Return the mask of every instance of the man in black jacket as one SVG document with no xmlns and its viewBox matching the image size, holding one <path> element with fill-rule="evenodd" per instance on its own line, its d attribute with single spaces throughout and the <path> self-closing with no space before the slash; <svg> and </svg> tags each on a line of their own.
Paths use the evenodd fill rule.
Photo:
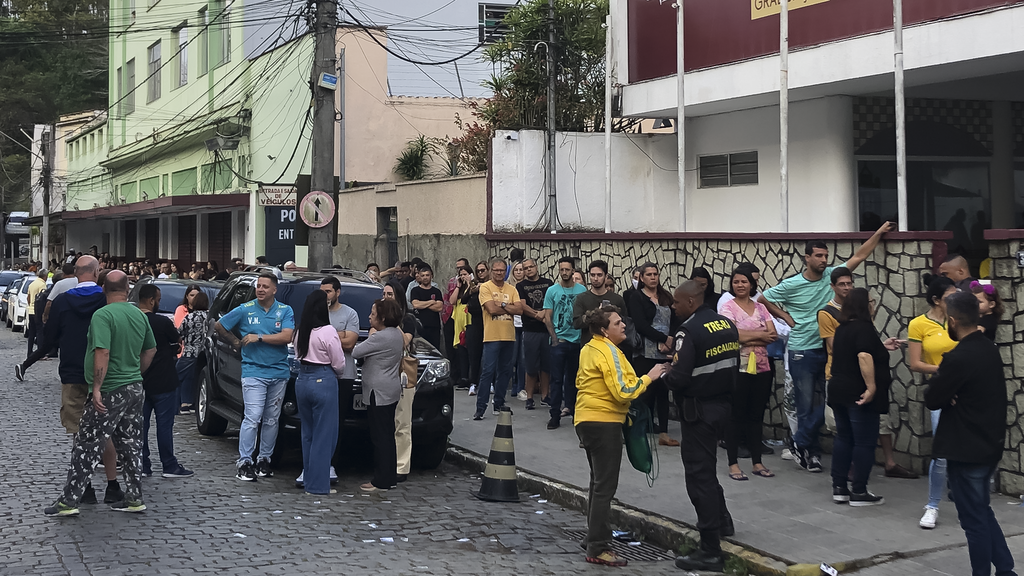
<svg viewBox="0 0 1024 576">
<path fill-rule="evenodd" d="M 989 480 L 1003 452 L 1006 429 L 1005 420 L 1006 391 L 1002 359 L 995 344 L 978 331 L 979 308 L 977 299 L 969 292 L 958 292 L 945 298 L 950 337 L 959 342 L 956 348 L 945 354 L 936 374 L 929 382 L 924 401 L 929 409 L 942 411 L 933 444 L 933 457 L 947 459 L 947 473 L 960 523 L 966 534 L 972 571 L 975 576 L 990 574 L 993 565 L 997 576 L 1015 576 L 1013 559 L 990 505 Z"/>
<path fill-rule="evenodd" d="M 142 374 L 145 398 L 142 411 L 143 423 L 142 474 L 147 477 L 153 474 L 150 455 L 149 436 L 151 414 L 156 413 L 157 442 L 163 478 L 189 477 L 194 473 L 180 464 L 174 454 L 172 429 L 179 406 L 177 391 L 179 384 L 176 367 L 177 355 L 180 351 L 180 337 L 171 320 L 157 313 L 161 298 L 161 291 L 155 284 L 150 283 L 140 286 L 138 308 L 146 314 L 156 342 L 156 353 L 148 370 Z"/>
<path fill-rule="evenodd" d="M 738 331 L 731 322 L 704 304 L 704 288 L 695 281 L 688 281 L 675 290 L 673 308 L 676 316 L 684 320 L 673 340 L 674 356 L 671 370 L 663 376 L 680 410 L 682 435 L 681 454 L 685 472 L 686 488 L 698 518 L 697 527 L 702 535 L 699 549 L 688 555 L 676 558 L 676 566 L 685 570 L 723 571 L 724 559 L 720 541 L 721 536 L 732 536 L 735 531 L 716 472 L 718 438 L 722 437 L 731 413 L 730 396 L 733 391 L 739 364 L 739 348 Z"/>
</svg>

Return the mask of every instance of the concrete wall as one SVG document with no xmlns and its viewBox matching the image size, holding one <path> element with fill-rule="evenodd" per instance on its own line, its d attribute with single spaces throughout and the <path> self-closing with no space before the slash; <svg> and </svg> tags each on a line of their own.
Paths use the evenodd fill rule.
<svg viewBox="0 0 1024 576">
<path fill-rule="evenodd" d="M 485 259 L 487 250 L 483 237 L 486 219 L 486 176 L 482 174 L 448 179 L 428 180 L 356 188 L 343 191 L 338 200 L 339 240 L 335 252 L 336 263 L 359 268 L 372 260 L 383 264 L 388 261 L 387 238 L 383 235 L 378 237 L 377 208 L 397 207 L 399 258 L 404 260 L 417 255 L 446 271 L 458 257 Z"/>
<path fill-rule="evenodd" d="M 778 106 L 693 118 L 687 121 L 687 232 L 781 232 Z M 853 106 L 849 97 L 829 97 L 792 104 L 791 109 L 790 150 L 790 231 L 795 232 L 843 232 L 857 230 L 856 177 L 853 153 Z M 675 136 L 671 134 L 612 134 L 612 232 L 668 232 L 680 230 Z M 546 139 L 542 131 L 498 132 L 493 141 L 493 226 L 495 231 L 527 231 L 544 229 L 546 218 Z M 604 135 L 591 133 L 559 133 L 556 137 L 557 212 L 561 230 L 604 230 Z M 700 189 L 697 169 L 699 156 L 752 151 L 758 152 L 758 184 Z"/>
</svg>

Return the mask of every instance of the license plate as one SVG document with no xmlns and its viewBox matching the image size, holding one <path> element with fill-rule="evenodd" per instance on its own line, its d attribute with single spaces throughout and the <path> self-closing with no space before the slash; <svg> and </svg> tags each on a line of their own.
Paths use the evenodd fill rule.
<svg viewBox="0 0 1024 576">
<path fill-rule="evenodd" d="M 353 397 L 352 406 L 353 410 L 367 410 L 368 405 L 363 402 L 363 394 L 354 394 Z"/>
</svg>

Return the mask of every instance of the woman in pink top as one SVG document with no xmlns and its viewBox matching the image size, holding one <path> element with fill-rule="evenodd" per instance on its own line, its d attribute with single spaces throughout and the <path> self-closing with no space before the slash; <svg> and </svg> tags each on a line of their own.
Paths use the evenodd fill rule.
<svg viewBox="0 0 1024 576">
<path fill-rule="evenodd" d="M 757 291 L 756 281 L 750 268 L 740 266 L 733 272 L 730 281 L 730 292 L 735 298 L 723 305 L 720 314 L 733 322 L 737 327 L 741 346 L 738 378 L 732 400 L 732 420 L 726 434 L 726 441 L 731 479 L 742 481 L 749 479 L 738 466 L 738 447 L 742 442 L 748 448 L 752 462 L 752 473 L 765 478 L 775 475 L 761 463 L 761 446 L 763 415 L 773 387 L 773 383 L 766 346 L 778 339 L 772 318 L 765 306 L 751 299 L 751 295 Z"/>
<path fill-rule="evenodd" d="M 345 356 L 338 333 L 331 325 L 326 292 L 316 289 L 307 297 L 293 341 L 296 356 L 300 364 L 295 386 L 296 401 L 301 423 L 301 441 L 303 457 L 303 479 L 305 491 L 312 494 L 328 494 L 334 492 L 330 487 L 330 472 L 331 460 L 337 445 L 339 428 L 338 393 L 338 379 L 342 376 L 345 365 Z"/>
<path fill-rule="evenodd" d="M 201 292 L 201 288 L 197 285 L 191 283 L 186 289 L 183 299 L 175 311 L 173 321 L 175 328 L 179 328 L 186 315 L 193 311 L 193 303 L 195 296 Z"/>
</svg>

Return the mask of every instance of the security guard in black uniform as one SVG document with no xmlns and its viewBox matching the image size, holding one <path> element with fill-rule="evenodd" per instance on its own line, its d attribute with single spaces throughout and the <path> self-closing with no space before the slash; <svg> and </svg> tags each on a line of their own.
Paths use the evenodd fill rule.
<svg viewBox="0 0 1024 576">
<path fill-rule="evenodd" d="M 681 454 L 685 472 L 686 489 L 698 517 L 697 527 L 701 535 L 700 547 L 691 554 L 676 558 L 676 566 L 685 570 L 723 571 L 724 558 L 720 542 L 721 536 L 731 536 L 735 531 L 716 472 L 718 439 L 723 437 L 731 411 L 730 397 L 734 389 L 738 370 L 740 348 L 737 329 L 731 322 L 704 304 L 704 290 L 698 282 L 688 281 L 675 290 L 673 308 L 676 316 L 685 319 L 674 339 L 674 354 L 672 367 L 663 377 L 668 387 L 672 391 L 680 411 L 682 433 Z"/>
</svg>

